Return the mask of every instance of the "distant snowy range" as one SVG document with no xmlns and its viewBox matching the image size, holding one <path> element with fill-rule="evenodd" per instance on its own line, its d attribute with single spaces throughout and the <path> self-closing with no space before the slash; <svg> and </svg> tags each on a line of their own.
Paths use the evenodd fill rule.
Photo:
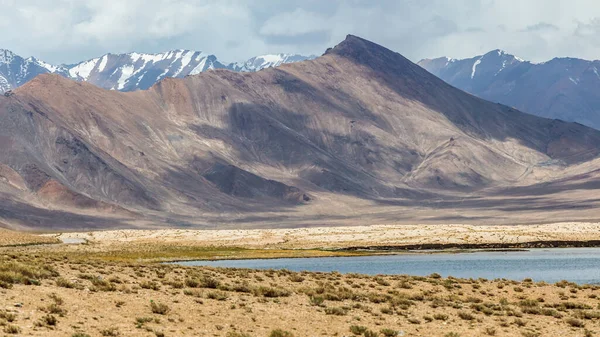
<svg viewBox="0 0 600 337">
<path fill-rule="evenodd" d="M 592 61 L 574 58 L 562 57 L 539 63 L 535 63 L 527 61 L 501 50 L 494 50 L 485 54 L 465 59 L 454 59 L 446 57 L 420 60 L 418 64 L 451 85 L 484 99 L 515 107 L 520 110 L 543 117 L 580 123 L 600 130 L 600 60 Z"/>
<path fill-rule="evenodd" d="M 141 89 L 147 89 L 157 82 L 166 77 L 183 77 L 196 74 L 213 69 L 226 69 L 242 72 L 252 72 L 271 67 L 275 67 L 285 63 L 290 63 L 315 58 L 315 56 L 307 56 L 288 54 L 280 54 L 264 55 L 253 57 L 244 62 L 226 64 L 219 61 L 216 56 L 197 51 L 183 50 L 177 50 L 155 54 L 133 53 L 119 54 L 107 54 L 97 58 L 70 65 L 53 65 L 32 57 L 24 58 L 8 50 L 0 49 L 0 94 L 18 87 L 41 74 L 52 73 L 76 80 L 88 82 L 109 90 L 130 91 Z"/>
</svg>

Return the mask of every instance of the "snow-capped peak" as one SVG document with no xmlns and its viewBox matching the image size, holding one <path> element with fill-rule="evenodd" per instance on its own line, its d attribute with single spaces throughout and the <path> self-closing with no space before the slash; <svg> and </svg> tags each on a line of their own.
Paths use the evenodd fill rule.
<svg viewBox="0 0 600 337">
<path fill-rule="evenodd" d="M 124 54 L 108 54 L 72 65 L 53 65 L 31 57 L 26 60 L 7 50 L 0 50 L 0 65 L 7 64 L 4 68 L 0 68 L 0 93 L 18 87 L 38 75 L 44 73 L 55 73 L 79 81 L 86 81 L 97 85 L 105 89 L 127 91 L 149 88 L 156 83 L 166 77 L 184 77 L 190 75 L 195 75 L 208 70 L 222 68 L 237 71 L 244 71 L 251 72 L 288 63 L 314 58 L 314 56 L 307 57 L 291 54 L 270 54 L 254 57 L 244 62 L 227 64 L 220 63 L 215 56 L 198 51 L 179 49 L 154 54 L 133 52 Z"/>
<path fill-rule="evenodd" d="M 245 62 L 241 63 L 234 63 L 230 64 L 230 69 L 238 71 L 247 72 L 258 71 L 267 68 L 280 66 L 282 64 L 287 63 L 291 63 L 315 58 L 315 56 L 311 56 L 307 57 L 301 55 L 293 54 L 265 54 L 267 55 L 262 55 L 251 58 Z"/>
<path fill-rule="evenodd" d="M 3 49 L 0 49 L 0 63 L 11 63 L 15 57 L 16 56 L 12 51 Z"/>
<path fill-rule="evenodd" d="M 519 62 L 527 62 L 521 58 L 506 52 L 505 50 L 499 49 L 495 49 L 483 55 L 483 57 L 500 57 L 504 59 L 511 59 L 515 60 Z"/>
<path fill-rule="evenodd" d="M 37 59 L 33 57 L 30 57 L 25 60 L 28 64 L 34 64 L 39 66 L 47 70 L 48 72 L 53 73 L 60 71 L 64 71 L 64 68 L 61 66 L 56 66 Z"/>
<path fill-rule="evenodd" d="M 69 69 L 69 75 L 73 78 L 79 79 L 86 80 L 88 79 L 91 73 L 96 66 L 100 58 L 96 58 L 94 59 L 82 62 Z"/>
</svg>

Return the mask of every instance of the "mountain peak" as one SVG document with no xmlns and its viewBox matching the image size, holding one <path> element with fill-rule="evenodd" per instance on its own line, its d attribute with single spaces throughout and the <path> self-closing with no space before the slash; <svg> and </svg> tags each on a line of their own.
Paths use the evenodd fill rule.
<svg viewBox="0 0 600 337">
<path fill-rule="evenodd" d="M 359 52 L 365 51 L 370 49 L 379 48 L 385 48 L 374 43 L 354 35 L 348 34 L 345 39 L 334 47 L 327 50 L 325 54 L 336 54 L 342 56 L 350 56 L 355 55 Z"/>
<path fill-rule="evenodd" d="M 519 62 L 525 62 L 524 60 L 512 54 L 508 53 L 504 50 L 500 49 L 497 49 L 490 51 L 482 56 L 483 57 L 497 57 L 504 58 L 513 59 Z"/>
<path fill-rule="evenodd" d="M 373 42 L 367 40 L 354 35 L 347 35 L 346 39 L 334 47 L 327 50 L 324 55 L 336 55 L 353 61 L 360 64 L 367 65 L 372 68 L 381 70 L 388 69 L 393 70 L 408 67 L 413 63 L 400 54 Z"/>
</svg>

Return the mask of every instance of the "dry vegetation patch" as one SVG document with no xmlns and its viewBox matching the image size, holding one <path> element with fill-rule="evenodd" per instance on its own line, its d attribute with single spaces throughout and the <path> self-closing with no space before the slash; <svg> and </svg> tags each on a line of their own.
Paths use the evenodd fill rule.
<svg viewBox="0 0 600 337">
<path fill-rule="evenodd" d="M 0 228 L 0 247 L 13 246 L 21 246 L 41 244 L 48 244 L 59 243 L 59 240 L 57 238 L 49 236 L 44 236 L 26 233 L 13 231 L 8 230 Z"/>
<path fill-rule="evenodd" d="M 436 274 L 426 277 L 395 275 L 370 276 L 355 274 L 296 272 L 285 270 L 260 270 L 195 267 L 190 268 L 152 263 L 83 261 L 68 254 L 36 254 L 24 249 L 0 252 L 0 319 L 1 331 L 6 335 L 65 336 L 225 336 L 229 337 L 268 336 L 423 336 L 594 336 L 600 325 L 599 287 L 565 282 L 550 284 L 528 280 L 523 281 L 444 278 Z"/>
</svg>

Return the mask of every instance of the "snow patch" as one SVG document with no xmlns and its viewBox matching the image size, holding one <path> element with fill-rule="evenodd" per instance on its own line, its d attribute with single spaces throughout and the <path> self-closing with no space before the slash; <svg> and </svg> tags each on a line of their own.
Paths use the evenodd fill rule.
<svg viewBox="0 0 600 337">
<path fill-rule="evenodd" d="M 189 51 L 185 51 L 180 57 L 181 57 L 181 65 L 180 67 L 174 75 L 174 77 L 177 77 L 190 63 L 191 62 L 194 55 L 194 52 Z"/>
<path fill-rule="evenodd" d="M 575 84 L 576 85 L 580 84 L 579 83 L 578 80 L 574 79 L 571 77 L 569 77 L 569 80 Z"/>
<path fill-rule="evenodd" d="M 108 55 L 104 55 L 101 59 L 100 63 L 97 70 L 98 72 L 102 72 L 105 68 L 107 64 L 108 60 Z"/>
<path fill-rule="evenodd" d="M 203 71 L 207 61 L 207 59 L 205 56 L 198 64 L 189 74 L 192 75 L 196 75 L 202 72 Z"/>
<path fill-rule="evenodd" d="M 475 75 L 477 66 L 481 63 L 481 58 L 480 58 L 478 59 L 474 62 L 474 63 L 472 67 L 472 70 L 471 79 L 473 79 Z"/>
<path fill-rule="evenodd" d="M 502 65 L 502 67 L 498 70 L 494 76 L 496 76 L 502 71 L 506 68 L 506 60 L 503 60 Z"/>
<path fill-rule="evenodd" d="M 69 75 L 74 78 L 78 78 L 79 77 L 85 80 L 88 80 L 91 73 L 93 71 L 97 64 L 100 58 L 96 58 L 91 60 L 83 62 L 77 65 L 69 70 Z"/>
<path fill-rule="evenodd" d="M 15 54 L 8 50 L 6 50 L 0 49 L 0 63 L 11 63 L 13 60 L 15 56 Z"/>
<path fill-rule="evenodd" d="M 133 74 L 134 70 L 134 66 L 130 65 L 126 65 L 121 68 L 121 74 L 119 79 L 117 83 L 117 90 L 121 90 L 124 88 L 127 81 Z"/>
</svg>

